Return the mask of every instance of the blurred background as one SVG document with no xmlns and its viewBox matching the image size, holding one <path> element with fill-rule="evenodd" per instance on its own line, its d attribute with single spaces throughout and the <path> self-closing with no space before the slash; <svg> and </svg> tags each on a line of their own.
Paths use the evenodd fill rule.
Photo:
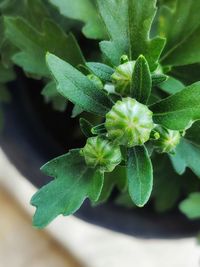
<svg viewBox="0 0 200 267">
<path fill-rule="evenodd" d="M 36 190 L 11 164 L 0 149 L 0 209 L 1 213 L 0 226 L 0 267 L 80 267 L 135 267 L 196 267 L 200 266 L 200 249 L 195 238 L 172 240 L 139 239 L 114 232 L 89 224 L 80 220 L 73 216 L 65 217 L 60 217 L 53 222 L 46 230 L 37 230 L 32 227 L 31 223 L 31 219 L 34 209 L 29 204 L 30 198 Z"/>
</svg>

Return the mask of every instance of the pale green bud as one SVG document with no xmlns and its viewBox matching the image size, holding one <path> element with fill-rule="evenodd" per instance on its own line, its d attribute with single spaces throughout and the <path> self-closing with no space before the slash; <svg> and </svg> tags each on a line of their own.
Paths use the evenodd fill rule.
<svg viewBox="0 0 200 267">
<path fill-rule="evenodd" d="M 115 91 L 123 96 L 128 96 L 130 93 L 130 86 L 132 78 L 134 68 L 135 64 L 135 61 L 129 61 L 127 62 L 122 64 L 117 67 L 111 77 L 112 79 L 112 81 L 115 86 Z"/>
<path fill-rule="evenodd" d="M 106 119 L 105 126 L 107 130 L 108 134 L 108 138 L 112 139 L 117 143 L 128 147 L 132 147 L 136 145 L 141 145 L 148 141 L 150 137 L 151 130 L 155 127 L 152 118 L 152 112 L 148 108 L 148 107 L 129 97 L 127 97 L 121 101 L 117 101 L 110 111 L 106 115 Z"/>
<path fill-rule="evenodd" d="M 86 76 L 94 83 L 97 88 L 102 89 L 104 88 L 102 87 L 104 87 L 102 82 L 97 76 L 93 74 L 90 74 Z"/>
<path fill-rule="evenodd" d="M 82 150 L 81 153 L 84 157 L 87 165 L 91 167 L 92 168 L 99 167 L 101 171 L 109 172 L 113 171 L 116 166 L 121 162 L 122 158 L 120 148 L 118 145 L 115 145 L 111 142 L 103 137 L 98 136 L 96 137 L 92 137 L 87 139 L 87 142 L 85 146 Z"/>
<path fill-rule="evenodd" d="M 176 147 L 179 143 L 181 138 L 181 135 L 179 131 L 178 131 L 167 129 L 161 126 L 156 126 L 154 130 L 158 132 L 160 136 L 160 138 L 154 141 L 153 142 L 154 145 L 158 152 L 163 153 L 173 153 Z"/>
</svg>

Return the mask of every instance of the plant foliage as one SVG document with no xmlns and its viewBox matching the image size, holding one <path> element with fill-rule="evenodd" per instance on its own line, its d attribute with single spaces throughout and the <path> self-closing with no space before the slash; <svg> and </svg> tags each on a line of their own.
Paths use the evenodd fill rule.
<svg viewBox="0 0 200 267">
<path fill-rule="evenodd" d="M 5 102 L 9 99 L 4 85 L 14 78 L 13 65 L 21 67 L 27 76 L 42 80 L 45 86 L 41 93 L 47 102 L 52 101 L 54 108 L 61 111 L 65 110 L 69 101 L 73 104 L 72 118 L 81 115 L 79 126 L 86 144 L 83 148 L 76 148 L 44 165 L 41 170 L 47 175 L 55 179 L 43 187 L 33 196 L 31 203 L 37 209 L 32 223 L 39 228 L 44 227 L 59 215 L 68 215 L 77 211 L 87 197 L 94 206 L 108 200 L 114 189 L 118 192 L 117 203 L 141 207 L 150 200 L 154 205 L 156 210 L 162 212 L 174 208 L 183 197 L 188 196 L 180 205 L 180 210 L 190 218 L 200 218 L 199 198 L 200 180 L 200 140 L 199 136 L 200 124 L 200 36 L 200 0 L 181 1 L 161 0 L 51 0 L 47 1 L 33 0 L 3 0 L 0 4 L 0 101 Z M 87 55 L 84 57 L 79 44 Z"/>
</svg>

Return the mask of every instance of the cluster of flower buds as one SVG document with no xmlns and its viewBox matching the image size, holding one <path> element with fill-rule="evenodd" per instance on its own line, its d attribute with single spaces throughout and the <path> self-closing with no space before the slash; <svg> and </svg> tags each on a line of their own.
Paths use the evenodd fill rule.
<svg viewBox="0 0 200 267">
<path fill-rule="evenodd" d="M 122 146 L 129 148 L 140 145 L 142 145 L 148 141 L 152 143 L 155 150 L 161 153 L 173 153 L 173 152 L 180 141 L 181 135 L 179 131 L 170 130 L 154 124 L 152 111 L 145 105 L 130 97 L 130 88 L 135 65 L 135 61 L 128 61 L 128 58 L 124 56 L 121 61 L 122 64 L 116 67 L 115 71 L 111 77 L 112 79 L 112 85 L 114 89 L 114 92 L 121 96 L 121 100 L 117 101 L 106 115 L 105 118 L 104 129 L 105 131 L 99 135 L 94 137 L 88 138 L 86 145 L 81 151 L 81 152 L 85 159 L 87 165 L 93 168 L 96 167 L 103 171 L 110 172 L 121 162 L 122 158 L 120 147 Z M 98 78 L 90 77 L 90 79 L 97 84 L 99 88 L 103 87 Z"/>
</svg>

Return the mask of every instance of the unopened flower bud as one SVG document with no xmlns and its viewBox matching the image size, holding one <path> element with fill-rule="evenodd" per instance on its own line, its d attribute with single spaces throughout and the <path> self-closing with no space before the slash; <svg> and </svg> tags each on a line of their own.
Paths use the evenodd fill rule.
<svg viewBox="0 0 200 267">
<path fill-rule="evenodd" d="M 135 61 L 129 61 L 127 62 L 122 64 L 117 67 L 111 77 L 112 79 L 112 81 L 115 86 L 115 91 L 123 96 L 128 96 L 130 93 L 130 86 L 132 78 L 132 76 L 135 64 Z"/>
<path fill-rule="evenodd" d="M 84 157 L 87 165 L 91 167 L 92 168 L 99 167 L 101 171 L 109 172 L 113 171 L 116 166 L 121 162 L 122 158 L 120 148 L 118 145 L 115 145 L 111 142 L 103 137 L 98 136 L 96 137 L 92 137 L 87 139 L 87 142 L 85 146 L 82 150 L 81 153 Z"/>
<path fill-rule="evenodd" d="M 160 136 L 160 138 L 156 140 L 153 141 L 153 143 L 157 151 L 161 153 L 173 153 L 173 152 L 178 144 L 179 144 L 181 136 L 180 132 L 178 131 L 167 129 L 163 127 L 159 126 L 156 126 L 154 130 L 158 132 Z"/>
<path fill-rule="evenodd" d="M 121 145 L 124 145 L 128 147 L 132 147 L 136 145 L 141 145 L 148 141 L 150 137 L 151 130 L 155 127 L 152 118 L 152 112 L 148 108 L 148 107 L 129 97 L 127 97 L 121 101 L 117 101 L 110 111 L 106 115 L 106 119 L 105 126 L 107 130 L 108 134 L 108 138 L 112 139 L 115 142 Z"/>
</svg>

